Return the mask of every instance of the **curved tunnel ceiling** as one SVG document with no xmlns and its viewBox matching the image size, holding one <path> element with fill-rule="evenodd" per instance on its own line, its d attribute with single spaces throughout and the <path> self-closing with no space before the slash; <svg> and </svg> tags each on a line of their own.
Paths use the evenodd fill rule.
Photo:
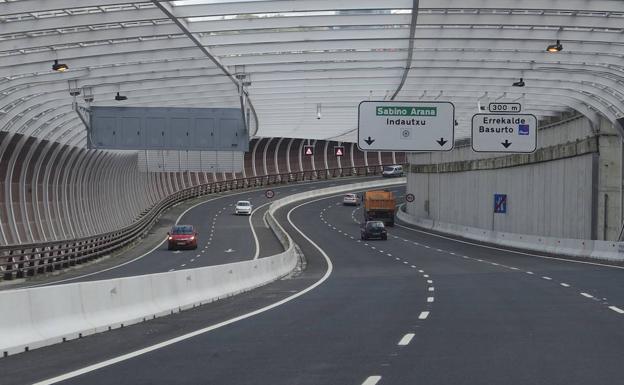
<svg viewBox="0 0 624 385">
<path fill-rule="evenodd" d="M 471 115 L 488 102 L 521 102 L 525 110 L 541 117 L 555 116 L 572 108 L 596 123 L 601 116 L 614 123 L 624 115 L 624 7 L 620 0 L 461 0 L 338 0 L 221 1 L 217 0 L 160 1 L 126 3 L 118 0 L 0 1 L 0 130 L 17 132 L 76 146 L 86 146 L 86 131 L 73 108 L 69 88 L 81 89 L 77 104 L 84 105 L 84 94 L 93 94 L 93 105 L 207 107 L 240 107 L 236 73 L 245 73 L 251 83 L 246 89 L 257 114 L 257 136 L 353 140 L 359 101 L 389 99 L 398 88 L 406 68 L 410 42 L 413 38 L 413 56 L 406 80 L 395 100 L 449 100 L 455 104 L 458 123 L 457 137 L 468 136 Z M 51 70 L 54 59 L 69 66 L 69 70 L 62 73 Z M 545 48 L 560 39 L 564 50 L 549 54 Z M 414 5 L 418 10 L 414 35 L 410 34 Z M 129 98 L 125 102 L 114 101 L 117 91 Z M 511 86 L 522 77 L 526 87 Z"/>
</svg>

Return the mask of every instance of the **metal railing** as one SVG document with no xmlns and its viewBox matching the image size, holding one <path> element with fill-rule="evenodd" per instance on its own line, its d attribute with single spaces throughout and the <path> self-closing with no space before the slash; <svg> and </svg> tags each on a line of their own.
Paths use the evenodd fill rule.
<svg viewBox="0 0 624 385">
<path fill-rule="evenodd" d="M 304 171 L 234 179 L 208 183 L 195 186 L 181 190 L 165 198 L 150 208 L 144 211 L 136 222 L 121 229 L 101 234 L 74 239 L 63 240 L 50 242 L 0 246 L 0 279 L 8 280 L 41 274 L 64 269 L 96 259 L 128 245 L 145 236 L 164 211 L 181 202 L 207 195 L 226 191 L 300 182 L 346 177 L 380 175 L 384 165 L 377 166 L 363 166 Z"/>
</svg>

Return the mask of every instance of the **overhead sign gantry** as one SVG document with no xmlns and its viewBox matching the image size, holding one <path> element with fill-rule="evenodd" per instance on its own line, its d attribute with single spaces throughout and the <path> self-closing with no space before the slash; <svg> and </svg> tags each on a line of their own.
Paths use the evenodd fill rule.
<svg viewBox="0 0 624 385">
<path fill-rule="evenodd" d="M 358 147 L 364 151 L 451 151 L 454 143 L 455 111 L 454 105 L 449 102 L 408 102 L 386 101 L 364 101 L 359 104 L 358 112 Z"/>
</svg>

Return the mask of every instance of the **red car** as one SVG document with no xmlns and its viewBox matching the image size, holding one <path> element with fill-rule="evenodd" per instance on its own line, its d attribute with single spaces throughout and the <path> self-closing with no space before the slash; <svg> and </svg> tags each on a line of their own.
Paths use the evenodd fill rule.
<svg viewBox="0 0 624 385">
<path fill-rule="evenodd" d="M 197 242 L 198 234 L 194 229 L 193 225 L 174 225 L 168 235 L 168 249 L 171 250 L 182 248 L 196 249 L 198 246 Z"/>
</svg>

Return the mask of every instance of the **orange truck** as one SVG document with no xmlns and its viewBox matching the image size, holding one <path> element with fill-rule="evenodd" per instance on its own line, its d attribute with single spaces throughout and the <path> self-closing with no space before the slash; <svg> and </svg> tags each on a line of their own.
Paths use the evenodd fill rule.
<svg viewBox="0 0 624 385">
<path fill-rule="evenodd" d="M 364 207 L 364 221 L 376 220 L 383 221 L 386 225 L 393 226 L 394 222 L 395 209 L 396 205 L 396 200 L 393 192 L 385 190 L 371 190 L 364 193 L 363 201 Z"/>
</svg>

